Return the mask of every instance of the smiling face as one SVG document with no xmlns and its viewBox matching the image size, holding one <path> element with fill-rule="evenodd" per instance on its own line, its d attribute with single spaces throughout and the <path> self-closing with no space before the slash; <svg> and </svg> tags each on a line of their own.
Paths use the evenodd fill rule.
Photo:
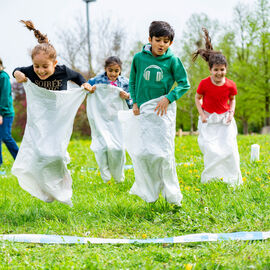
<svg viewBox="0 0 270 270">
<path fill-rule="evenodd" d="M 55 67 L 57 63 L 57 61 L 56 60 L 52 60 L 46 53 L 42 52 L 39 53 L 35 55 L 34 56 L 32 60 L 33 62 L 34 71 L 41 80 L 44 80 L 50 77 L 55 71 Z"/>
<path fill-rule="evenodd" d="M 210 70 L 212 82 L 217 85 L 221 85 L 225 83 L 225 77 L 227 70 L 226 65 L 222 64 L 216 65 L 218 64 L 214 64 Z"/>
<path fill-rule="evenodd" d="M 172 43 L 172 42 L 169 38 L 169 37 L 160 36 L 160 37 L 153 36 L 152 38 L 150 37 L 149 36 L 149 41 L 152 47 L 152 53 L 155 57 L 163 55 L 168 49 Z"/>
<path fill-rule="evenodd" d="M 121 68 L 118 64 L 114 63 L 112 63 L 112 64 L 106 67 L 105 69 L 108 79 L 112 81 L 116 81 L 121 72 Z"/>
</svg>

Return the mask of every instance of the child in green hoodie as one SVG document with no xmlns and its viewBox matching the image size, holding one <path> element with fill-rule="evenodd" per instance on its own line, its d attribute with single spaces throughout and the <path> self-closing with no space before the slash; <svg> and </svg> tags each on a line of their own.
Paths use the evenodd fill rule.
<svg viewBox="0 0 270 270">
<path fill-rule="evenodd" d="M 16 157 L 19 149 L 15 141 L 12 137 L 11 132 L 12 125 L 14 117 L 14 112 L 12 96 L 12 90 L 9 76 L 4 70 L 3 64 L 1 58 L 0 61 L 0 168 L 3 162 L 2 155 L 2 141 L 5 143 L 14 160 Z M 0 171 L 0 175 L 5 173 L 2 171 Z"/>
<path fill-rule="evenodd" d="M 133 59 L 129 83 L 130 94 L 133 100 L 133 115 L 129 116 L 124 114 L 120 116 L 124 124 L 126 148 L 131 157 L 134 167 L 135 181 L 129 193 L 139 196 L 147 202 L 155 202 L 159 197 L 160 191 L 168 202 L 177 205 L 181 205 L 182 196 L 179 185 L 176 170 L 174 152 L 174 147 L 176 115 L 176 105 L 175 101 L 181 97 L 190 87 L 185 70 L 179 58 L 175 57 L 169 48 L 173 41 L 174 36 L 174 32 L 170 25 L 166 22 L 160 21 L 155 21 L 151 23 L 149 30 L 149 44 L 144 46 L 142 52 L 136 54 Z M 176 81 L 177 85 L 172 91 L 171 89 Z"/>
<path fill-rule="evenodd" d="M 168 104 L 179 99 L 190 87 L 185 69 L 182 64 L 179 58 L 175 56 L 169 48 L 173 42 L 174 36 L 174 31 L 168 23 L 163 21 L 153 21 L 150 26 L 149 31 L 149 43 L 143 47 L 143 50 L 135 55 L 132 63 L 129 84 L 130 93 L 133 100 L 133 111 L 135 115 L 141 114 L 139 109 L 142 104 L 152 99 L 165 95 L 165 97 L 160 101 L 155 109 L 156 112 L 162 116 L 167 110 Z M 176 81 L 177 85 L 171 92 L 170 90 Z"/>
</svg>

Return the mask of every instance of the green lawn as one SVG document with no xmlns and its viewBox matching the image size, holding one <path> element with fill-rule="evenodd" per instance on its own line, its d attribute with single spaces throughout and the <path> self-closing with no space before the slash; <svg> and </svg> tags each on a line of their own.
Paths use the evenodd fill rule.
<svg viewBox="0 0 270 270">
<path fill-rule="evenodd" d="M 0 234 L 18 234 L 23 233 L 50 234 L 114 238 L 153 238 L 177 236 L 194 233 L 213 233 L 247 231 L 270 231 L 270 136 L 252 135 L 238 137 L 238 142 L 241 160 L 241 170 L 245 181 L 241 187 L 234 189 L 221 182 L 214 182 L 204 185 L 200 183 L 200 175 L 203 169 L 203 159 L 197 143 L 197 136 L 176 137 L 176 162 L 183 164 L 177 167 L 177 171 L 182 193 L 184 197 L 181 208 L 168 204 L 162 197 L 154 204 L 147 204 L 139 198 L 128 193 L 134 181 L 134 173 L 132 169 L 126 170 L 126 181 L 117 185 L 114 181 L 104 184 L 98 171 L 88 170 L 88 168 L 97 167 L 93 154 L 90 149 L 90 141 L 76 140 L 70 142 L 69 149 L 71 159 L 70 168 L 73 179 L 73 208 L 57 202 L 47 204 L 35 198 L 20 188 L 16 178 L 10 174 L 12 159 L 4 146 L 4 157 L 6 176 L 0 176 Z M 0 242 L 0 269 L 138 269 L 270 269 L 270 240 L 263 241 L 233 241 L 187 244 L 137 244 L 111 245 L 107 244 L 67 245 L 48 245 Z M 261 147 L 260 162 L 250 163 L 250 145 L 257 142 Z M 131 164 L 129 157 L 126 164 Z"/>
</svg>

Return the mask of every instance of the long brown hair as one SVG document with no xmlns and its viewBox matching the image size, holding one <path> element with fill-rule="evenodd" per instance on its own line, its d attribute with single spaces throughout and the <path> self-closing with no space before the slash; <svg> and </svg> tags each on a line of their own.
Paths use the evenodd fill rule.
<svg viewBox="0 0 270 270">
<path fill-rule="evenodd" d="M 39 44 L 34 47 L 31 52 L 31 58 L 33 59 L 34 56 L 38 54 L 42 51 L 47 54 L 49 58 L 53 61 L 56 60 L 57 54 L 55 49 L 51 43 L 50 45 L 49 39 L 48 41 L 47 35 L 42 34 L 39 30 L 36 29 L 32 21 L 28 20 L 28 21 L 21 20 L 20 22 L 22 22 L 25 26 L 25 27 L 31 31 L 33 31 L 35 36 L 38 41 Z"/>
<path fill-rule="evenodd" d="M 214 64 L 219 65 L 225 65 L 227 68 L 227 61 L 225 57 L 221 52 L 217 51 L 214 50 L 212 45 L 208 30 L 206 28 L 202 28 L 203 32 L 204 32 L 205 48 L 205 49 L 200 48 L 193 53 L 192 58 L 192 59 L 194 63 L 199 55 L 209 64 L 210 69 L 212 68 Z"/>
</svg>

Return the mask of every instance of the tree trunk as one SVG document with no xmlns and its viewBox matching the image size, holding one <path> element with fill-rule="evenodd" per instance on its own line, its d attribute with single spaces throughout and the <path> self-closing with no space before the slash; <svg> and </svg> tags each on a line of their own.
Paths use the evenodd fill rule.
<svg viewBox="0 0 270 270">
<path fill-rule="evenodd" d="M 265 126 L 270 126 L 270 121 L 269 106 L 270 100 L 269 96 L 266 96 L 265 99 L 265 110 L 266 114 L 265 121 Z"/>
<path fill-rule="evenodd" d="M 243 120 L 243 133 L 246 135 L 248 135 L 248 122 L 245 120 Z"/>
</svg>

